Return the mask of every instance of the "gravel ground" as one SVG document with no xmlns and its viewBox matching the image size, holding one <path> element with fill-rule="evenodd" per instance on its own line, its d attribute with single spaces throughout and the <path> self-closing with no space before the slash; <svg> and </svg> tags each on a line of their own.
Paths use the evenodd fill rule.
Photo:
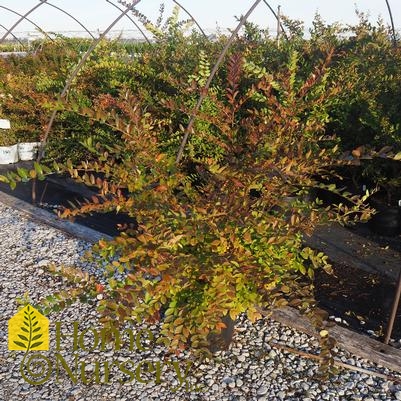
<svg viewBox="0 0 401 401">
<path fill-rule="evenodd" d="M 143 337 L 140 343 L 144 349 L 136 347 L 117 350 L 110 346 L 100 351 L 100 345 L 94 349 L 95 335 L 90 328 L 101 331 L 96 318 L 96 307 L 85 304 L 77 304 L 56 314 L 50 314 L 51 350 L 33 354 L 37 358 L 45 357 L 48 379 L 39 385 L 30 384 L 22 378 L 20 368 L 24 352 L 7 351 L 7 320 L 17 312 L 16 298 L 28 293 L 33 303 L 67 285 L 63 280 L 48 273 L 45 267 L 50 263 L 78 266 L 93 273 L 95 268 L 84 261 L 81 256 L 90 246 L 82 241 L 71 238 L 56 230 L 27 220 L 18 212 L 0 204 L 0 251 L 2 255 L 0 265 L 1 326 L 0 333 L 2 344 L 0 351 L 0 401 L 30 400 L 51 401 L 117 400 L 122 401 L 178 400 L 243 401 L 260 400 L 331 400 L 401 400 L 401 385 L 379 378 L 351 370 L 342 370 L 324 383 L 316 378 L 317 368 L 316 362 L 272 347 L 275 342 L 307 352 L 316 352 L 317 342 L 306 335 L 267 319 L 252 324 L 241 318 L 236 326 L 235 340 L 229 351 L 218 353 L 213 361 L 196 362 L 191 360 L 188 354 L 170 355 L 160 346 L 147 347 L 148 343 Z M 345 363 L 388 375 L 397 375 L 338 349 L 338 357 Z M 131 328 L 133 333 L 138 333 L 149 328 L 156 339 L 159 329 L 157 325 L 148 327 L 139 324 Z M 61 331 L 66 337 L 59 343 L 59 350 L 55 349 L 55 322 L 60 322 Z M 77 351 L 73 350 L 74 321 L 77 329 Z M 30 367 L 36 372 L 32 358 Z"/>
</svg>

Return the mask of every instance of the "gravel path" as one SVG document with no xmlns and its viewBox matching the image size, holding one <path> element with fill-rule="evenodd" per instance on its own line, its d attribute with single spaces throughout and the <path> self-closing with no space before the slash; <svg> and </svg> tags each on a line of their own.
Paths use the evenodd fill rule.
<svg viewBox="0 0 401 401">
<path fill-rule="evenodd" d="M 100 328 L 97 322 L 95 306 L 78 304 L 50 315 L 51 351 L 35 353 L 46 357 L 52 373 L 42 385 L 31 385 L 21 377 L 20 366 L 24 352 L 7 351 L 7 320 L 17 312 L 16 298 L 28 293 L 32 303 L 67 285 L 63 280 L 48 273 L 45 267 L 50 263 L 74 265 L 93 272 L 94 267 L 82 260 L 81 255 L 90 247 L 86 243 L 66 236 L 57 230 L 26 220 L 20 213 L 0 204 L 0 261 L 0 312 L 0 334 L 2 341 L 0 352 L 0 401 L 34 400 L 49 401 L 117 400 L 121 401 L 186 400 L 228 401 L 275 400 L 366 400 L 401 400 L 401 385 L 352 370 L 343 370 L 324 383 L 316 379 L 317 366 L 315 362 L 271 347 L 274 341 L 307 352 L 316 352 L 317 345 L 314 339 L 267 319 L 252 324 L 241 318 L 236 327 L 235 341 L 229 351 L 218 353 L 216 359 L 202 364 L 191 362 L 187 354 L 168 356 L 160 345 L 147 348 L 148 343 L 142 337 L 142 348 L 115 350 L 110 346 L 101 352 L 98 346 L 91 352 L 96 336 L 89 328 Z M 397 375 L 339 350 L 338 356 L 346 363 L 389 375 Z M 59 351 L 55 349 L 55 322 L 60 322 L 60 330 L 67 336 L 60 343 Z M 73 335 L 74 322 L 79 322 L 77 329 L 77 339 L 82 334 L 82 342 L 77 345 L 87 349 L 73 351 Z M 138 333 L 147 327 L 138 324 L 131 332 Z M 157 325 L 149 327 L 156 339 L 158 330 Z M 64 361 L 71 370 L 70 375 L 60 361 Z M 76 366 L 83 370 L 76 376 Z M 89 382 L 93 376 L 95 383 Z M 82 380 L 89 380 L 87 385 Z"/>
</svg>

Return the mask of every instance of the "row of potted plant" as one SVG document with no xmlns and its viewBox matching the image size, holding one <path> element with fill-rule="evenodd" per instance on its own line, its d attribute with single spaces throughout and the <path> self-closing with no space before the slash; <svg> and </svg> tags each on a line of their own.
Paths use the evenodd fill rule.
<svg viewBox="0 0 401 401">
<path fill-rule="evenodd" d="M 376 211 L 369 221 L 368 226 L 373 233 L 386 236 L 396 236 L 401 235 L 401 152 L 395 153 L 391 147 L 385 147 L 378 151 L 367 148 L 360 147 L 352 152 L 355 164 L 348 167 L 337 172 L 345 179 L 335 182 L 338 188 L 343 188 L 353 195 L 364 195 L 368 189 L 369 195 L 365 202 Z M 316 194 L 322 201 L 324 206 L 340 203 L 346 201 L 341 197 L 327 190 L 318 188 Z"/>
<path fill-rule="evenodd" d="M 24 161 L 34 160 L 37 154 L 41 142 L 24 142 L 16 143 L 18 140 L 16 136 L 12 133 L 11 128 L 11 124 L 9 120 L 5 119 L 0 119 L 0 165 L 17 163 L 19 160 Z"/>
</svg>

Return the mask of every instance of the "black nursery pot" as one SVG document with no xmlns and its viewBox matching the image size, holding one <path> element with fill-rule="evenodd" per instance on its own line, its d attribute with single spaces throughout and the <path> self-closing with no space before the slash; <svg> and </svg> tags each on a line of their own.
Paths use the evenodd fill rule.
<svg viewBox="0 0 401 401">
<path fill-rule="evenodd" d="M 401 207 L 388 207 L 386 208 L 382 208 L 373 216 L 369 222 L 369 226 L 372 231 L 377 234 L 387 236 L 396 236 L 401 234 Z"/>
<path fill-rule="evenodd" d="M 213 333 L 209 334 L 208 338 L 209 344 L 209 350 L 213 353 L 223 350 L 227 350 L 232 342 L 234 333 L 235 323 L 228 314 L 222 318 L 222 322 L 226 324 L 226 328 L 222 329 L 221 333 L 217 334 Z"/>
<path fill-rule="evenodd" d="M 376 214 L 373 215 L 368 224 L 371 231 L 377 234 L 385 236 L 396 236 L 401 234 L 401 207 L 397 205 L 398 201 L 393 204 L 388 204 L 387 194 L 384 191 L 380 191 L 370 196 L 367 203 L 376 210 Z"/>
<path fill-rule="evenodd" d="M 318 198 L 321 203 L 322 201 L 322 207 L 332 206 L 333 205 L 337 205 L 341 203 L 350 207 L 353 205 L 347 199 L 327 189 L 316 187 L 315 187 L 310 190 L 309 199 L 313 201 L 317 200 Z"/>
</svg>

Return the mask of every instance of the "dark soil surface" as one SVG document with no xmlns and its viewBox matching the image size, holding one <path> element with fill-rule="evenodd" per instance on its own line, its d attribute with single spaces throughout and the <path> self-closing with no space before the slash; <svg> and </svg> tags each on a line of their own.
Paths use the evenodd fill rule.
<svg viewBox="0 0 401 401">
<path fill-rule="evenodd" d="M 51 176 L 44 181 L 37 181 L 36 200 L 37 206 L 52 212 L 56 213 L 64 207 L 71 207 L 70 202 L 74 203 L 83 201 L 91 195 L 91 191 L 83 185 L 71 185 L 64 177 L 56 176 Z M 115 236 L 119 233 L 118 225 L 131 224 L 135 223 L 134 219 L 125 214 L 112 212 L 106 213 L 92 213 L 91 215 L 75 217 L 73 221 L 79 224 L 81 224 L 108 235 Z M 8 184 L 0 183 L 0 190 L 28 203 L 32 203 L 32 181 L 25 183 L 18 183 L 15 190 L 11 190 Z M 0 166 L 0 174 L 4 174 L 9 166 Z M 30 168 L 29 163 L 19 163 L 18 166 L 22 165 L 22 167 Z"/>
<path fill-rule="evenodd" d="M 359 235 L 372 241 L 382 248 L 386 248 L 387 247 L 401 253 L 401 235 L 395 236 L 384 236 L 376 234 L 369 228 L 369 224 L 358 224 L 354 227 L 348 228 Z M 400 263 L 401 265 L 401 260 Z"/>
<path fill-rule="evenodd" d="M 351 328 L 359 332 L 363 332 L 379 339 L 384 337 L 388 323 L 391 308 L 396 288 L 396 283 L 381 275 L 367 273 L 362 270 L 339 264 L 333 264 L 334 275 L 329 275 L 323 271 L 319 271 L 316 275 L 315 284 L 316 288 L 315 295 L 321 307 L 327 311 L 330 315 L 335 317 L 338 324 Z M 392 338 L 397 340 L 401 340 L 401 308 L 399 308 L 393 331 Z"/>
<path fill-rule="evenodd" d="M 383 274 L 370 273 L 337 261 L 333 265 L 334 275 L 330 276 L 323 271 L 319 271 L 316 276 L 316 290 L 315 295 L 322 308 L 328 311 L 330 315 L 335 316 L 338 324 L 345 326 L 382 340 L 386 333 L 390 314 L 396 290 L 397 281 L 388 277 L 383 272 L 387 265 L 378 266 Z M 374 246 L 361 247 L 355 256 L 363 259 L 370 260 L 371 256 L 386 255 L 388 249 L 401 253 L 401 235 L 393 236 L 385 236 L 377 234 L 372 231 L 369 223 L 361 223 L 346 229 L 359 236 L 371 241 Z M 398 311 L 391 338 L 396 340 L 393 345 L 401 348 L 401 304 Z M 393 264 L 398 264 L 401 270 L 401 260 L 393 260 Z"/>
</svg>

